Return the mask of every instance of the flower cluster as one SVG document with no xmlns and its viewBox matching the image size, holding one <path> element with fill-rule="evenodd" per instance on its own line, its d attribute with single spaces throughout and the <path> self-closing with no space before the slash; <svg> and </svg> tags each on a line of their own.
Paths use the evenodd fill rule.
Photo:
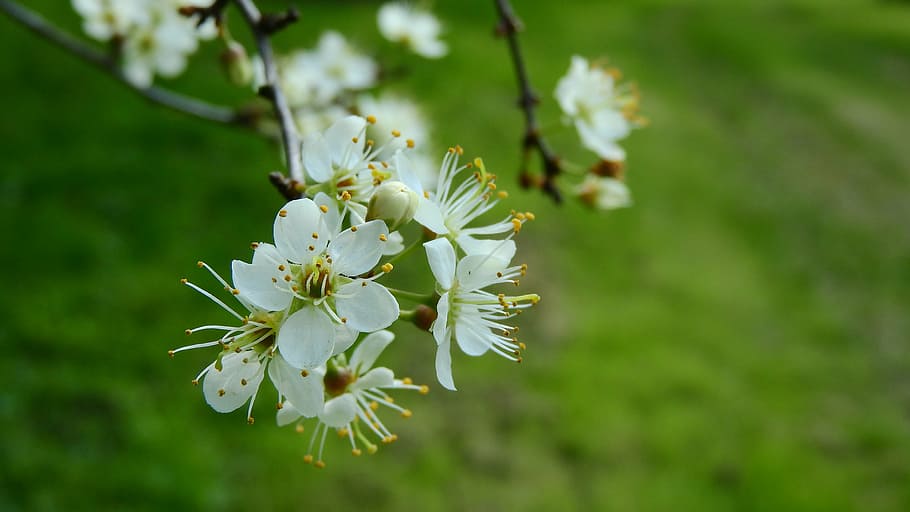
<svg viewBox="0 0 910 512">
<path fill-rule="evenodd" d="M 166 77 L 178 76 L 186 67 L 188 57 L 197 50 L 199 40 L 213 38 L 217 33 L 212 19 L 197 28 L 196 21 L 179 14 L 180 7 L 192 6 L 203 7 L 212 2 L 204 0 L 72 0 L 73 7 L 83 17 L 83 28 L 89 36 L 100 41 L 113 42 L 121 58 L 123 75 L 131 82 L 140 87 L 150 86 L 156 74 Z"/>
<path fill-rule="evenodd" d="M 568 73 L 558 81 L 555 96 L 567 121 L 574 124 L 583 146 L 597 154 L 602 161 L 595 165 L 577 190 L 580 198 L 590 205 L 603 209 L 621 208 L 631 204 L 630 194 L 623 180 L 623 166 L 626 156 L 624 149 L 618 145 L 618 141 L 628 136 L 632 129 L 644 125 L 646 121 L 638 115 L 639 95 L 634 85 L 617 83 L 622 74 L 615 68 L 604 68 L 591 64 L 583 57 L 573 55 Z"/>
<path fill-rule="evenodd" d="M 438 346 L 435 365 L 438 382 L 454 391 L 451 351 L 453 344 L 472 357 L 491 351 L 511 361 L 520 361 L 522 348 L 510 319 L 540 299 L 536 294 L 510 295 L 496 290 L 497 285 L 518 285 L 528 266 L 511 264 L 516 251 L 515 236 L 534 214 L 515 212 L 489 225 L 478 221 L 507 195 L 496 188 L 496 176 L 487 171 L 481 159 L 459 165 L 463 150 L 458 146 L 445 153 L 435 189 L 424 188 L 408 159 L 413 143 L 381 146 L 366 138 L 367 128 L 378 121 L 350 115 L 305 138 L 301 158 L 306 173 L 305 196 L 281 207 L 273 223 L 273 243 L 255 242 L 251 262 L 235 260 L 231 267 L 231 284 L 203 262 L 199 262 L 242 307 L 236 310 L 213 294 L 186 280 L 182 281 L 213 301 L 238 320 L 236 325 L 204 325 L 186 332 L 219 331 L 217 338 L 171 350 L 171 354 L 194 348 L 220 347 L 217 357 L 193 381 L 202 382 L 205 399 L 218 412 L 230 412 L 247 404 L 247 416 L 252 423 L 255 398 L 266 376 L 278 393 L 278 424 L 283 425 L 317 419 L 306 459 L 320 467 L 327 430 L 333 429 L 350 441 L 352 454 L 376 451 L 371 435 L 385 444 L 397 438 L 378 416 L 379 408 L 391 409 L 408 418 L 412 413 L 398 405 L 388 393 L 403 390 L 428 391 L 406 379 L 397 379 L 391 369 L 373 366 L 382 351 L 393 342 L 393 335 L 385 330 L 399 320 L 410 320 L 430 333 Z M 432 275 L 432 292 L 422 293 L 389 288 L 385 279 L 399 259 L 422 242 Z M 402 310 L 399 299 L 414 302 L 413 309 Z M 406 249 L 404 232 L 413 237 Z M 421 229 L 407 227 L 415 222 Z"/>
</svg>

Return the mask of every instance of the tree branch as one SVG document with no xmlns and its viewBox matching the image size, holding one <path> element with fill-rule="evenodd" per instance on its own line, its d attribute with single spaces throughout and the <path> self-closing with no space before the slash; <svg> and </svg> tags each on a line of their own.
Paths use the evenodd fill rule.
<svg viewBox="0 0 910 512">
<path fill-rule="evenodd" d="M 120 69 L 115 61 L 100 51 L 56 27 L 38 14 L 10 0 L 0 0 L 0 9 L 16 22 L 26 27 L 36 34 L 84 61 L 102 70 L 133 91 L 150 101 L 194 117 L 223 124 L 250 126 L 254 125 L 254 116 L 248 112 L 235 110 L 227 107 L 213 105 L 204 101 L 154 86 L 146 87 L 139 87 L 130 82 Z"/>
<path fill-rule="evenodd" d="M 527 163 L 531 152 L 535 150 L 539 153 L 545 174 L 538 186 L 558 204 L 563 200 L 555 181 L 562 170 L 559 157 L 552 151 L 541 133 L 534 109 L 540 101 L 531 86 L 518 41 L 517 35 L 522 25 L 515 15 L 508 0 L 495 0 L 499 19 L 496 29 L 496 34 L 507 38 L 508 43 L 520 91 L 519 106 L 524 111 L 526 127 L 522 142 L 524 164 L 520 177 L 520 182 L 524 188 L 538 184 L 528 172 Z"/>
<path fill-rule="evenodd" d="M 296 11 L 290 9 L 282 21 L 281 15 L 277 18 L 273 15 L 263 16 L 252 0 L 234 0 L 251 30 L 257 45 L 258 51 L 264 67 L 266 84 L 260 90 L 260 95 L 265 97 L 272 102 L 279 122 L 283 147 L 291 180 L 302 182 L 304 178 L 300 156 L 300 142 L 293 117 L 288 103 L 281 89 L 278 78 L 278 74 L 270 41 L 269 36 L 277 30 L 287 25 L 297 18 Z"/>
</svg>

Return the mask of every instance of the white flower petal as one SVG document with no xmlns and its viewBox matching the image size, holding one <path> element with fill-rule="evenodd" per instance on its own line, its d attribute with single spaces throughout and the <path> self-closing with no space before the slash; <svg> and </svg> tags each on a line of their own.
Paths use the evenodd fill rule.
<svg viewBox="0 0 910 512">
<path fill-rule="evenodd" d="M 371 332 L 388 327 L 399 317 L 399 305 L 390 292 L 383 286 L 368 280 L 357 280 L 338 288 L 336 295 L 336 311 L 339 316 L 346 319 L 346 326 L 361 332 Z"/>
<path fill-rule="evenodd" d="M 455 251 L 448 239 L 444 238 L 437 238 L 437 239 L 424 243 L 424 245 L 431 270 L 437 282 L 442 290 L 447 290 L 452 287 L 456 266 Z"/>
<path fill-rule="evenodd" d="M 328 253 L 332 260 L 332 267 L 334 272 L 351 277 L 366 273 L 376 265 L 381 257 L 383 247 L 386 243 L 382 239 L 388 240 L 388 228 L 383 221 L 377 219 L 349 228 L 338 235 L 331 243 L 328 248 Z"/>
<path fill-rule="evenodd" d="M 280 427 L 285 426 L 298 420 L 302 416 L 290 401 L 286 401 L 282 404 L 282 408 L 277 411 L 276 418 L 277 425 Z"/>
<path fill-rule="evenodd" d="M 332 157 L 329 147 L 321 133 L 315 132 L 304 137 L 301 150 L 304 169 L 311 178 L 318 183 L 323 183 L 329 181 L 332 177 L 334 173 L 332 165 Z"/>
<path fill-rule="evenodd" d="M 332 320 L 323 312 L 313 306 L 307 305 L 291 315 L 284 323 L 279 330 L 277 338 L 278 349 L 288 363 L 297 368 L 311 370 L 325 364 L 333 352 L 334 348 L 335 329 Z"/>
<path fill-rule="evenodd" d="M 478 356 L 487 352 L 491 346 L 493 333 L 482 325 L 479 320 L 481 315 L 476 306 L 467 304 L 463 304 L 458 319 L 455 324 L 455 338 L 457 343 L 463 352 L 472 356 Z"/>
<path fill-rule="evenodd" d="M 337 203 L 325 193 L 319 191 L 313 199 L 316 204 L 321 207 L 325 206 L 327 210 L 324 214 L 323 219 L 328 230 L 333 234 L 341 231 L 342 218 L 339 213 Z"/>
<path fill-rule="evenodd" d="M 355 398 L 349 392 L 325 402 L 325 408 L 319 416 L 320 421 L 332 428 L 341 428 L 347 426 L 356 417 L 357 411 L 357 406 Z"/>
<path fill-rule="evenodd" d="M 456 276 L 460 285 L 460 290 L 475 290 L 486 287 L 498 280 L 497 273 L 506 269 L 508 263 L 504 260 L 491 256 L 481 255 L 470 255 L 463 258 L 459 261 Z"/>
<path fill-rule="evenodd" d="M 387 242 L 383 243 L 382 248 L 382 256 L 388 256 L 395 255 L 404 250 L 404 239 L 399 230 L 388 234 Z"/>
<path fill-rule="evenodd" d="M 449 293 L 446 293 L 441 296 L 436 308 L 437 313 L 437 317 L 434 321 L 431 327 L 432 333 L 438 345 L 448 341 L 450 335 L 450 331 L 448 328 L 449 318 L 449 302 L 450 300 Z"/>
<path fill-rule="evenodd" d="M 335 324 L 335 346 L 332 356 L 343 353 L 354 344 L 359 333 L 343 324 Z"/>
<path fill-rule="evenodd" d="M 279 393 L 293 403 L 298 414 L 307 417 L 314 417 L 322 411 L 324 398 L 323 373 L 320 368 L 304 371 L 294 367 L 279 354 L 273 357 L 268 369 L 269 376 Z"/>
<path fill-rule="evenodd" d="M 353 353 L 349 365 L 358 375 L 367 372 L 373 365 L 378 357 L 382 352 L 394 339 L 394 335 L 391 331 L 381 330 L 368 335 L 362 340 Z"/>
<path fill-rule="evenodd" d="M 456 390 L 452 375 L 452 363 L 450 349 L 450 341 L 448 340 L 438 346 L 436 354 L 435 367 L 436 365 L 437 378 L 440 384 L 447 389 L 454 391 Z"/>
<path fill-rule="evenodd" d="M 325 139 L 334 163 L 342 168 L 347 169 L 362 157 L 365 141 L 364 133 L 366 125 L 366 120 L 358 116 L 348 116 L 335 122 L 325 133 Z"/>
<path fill-rule="evenodd" d="M 325 248 L 331 236 L 324 221 L 322 212 L 312 200 L 305 198 L 292 201 L 286 204 L 276 217 L 274 224 L 274 237 L 278 250 L 284 258 L 296 263 L 307 262 L 313 255 L 318 254 Z"/>
<path fill-rule="evenodd" d="M 280 311 L 286 309 L 294 298 L 288 289 L 279 288 L 275 281 L 279 283 L 285 283 L 277 266 L 270 263 L 251 264 L 234 259 L 232 263 L 232 279 L 235 287 L 240 290 L 242 296 L 259 308 L 268 311 Z"/>
<path fill-rule="evenodd" d="M 516 245 L 514 240 L 477 239 L 471 236 L 462 234 L 457 238 L 457 242 L 466 255 L 471 255 L 478 254 L 487 255 L 491 254 L 496 257 L 503 260 L 507 263 L 511 261 L 516 251 Z"/>
<path fill-rule="evenodd" d="M 383 367 L 378 367 L 367 372 L 350 385 L 351 390 L 369 389 L 376 388 L 390 387 L 394 385 L 394 373 L 390 369 Z"/>
<path fill-rule="evenodd" d="M 206 373 L 203 384 L 203 392 L 207 403 L 215 410 L 223 413 L 232 411 L 238 408 L 248 401 L 258 388 L 264 376 L 263 368 L 257 357 L 256 353 L 251 351 L 244 351 L 239 353 L 232 352 L 224 356 L 221 361 L 221 371 L 215 366 Z"/>
<path fill-rule="evenodd" d="M 414 216 L 414 220 L 428 229 L 437 234 L 447 234 L 449 231 L 446 225 L 444 216 L 439 206 L 434 202 L 422 196 L 421 195 L 417 210 Z"/>
</svg>

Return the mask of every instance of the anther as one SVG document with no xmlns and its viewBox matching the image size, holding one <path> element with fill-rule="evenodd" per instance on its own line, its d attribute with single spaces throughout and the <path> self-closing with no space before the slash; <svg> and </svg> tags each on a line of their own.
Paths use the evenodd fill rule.
<svg viewBox="0 0 910 512">
<path fill-rule="evenodd" d="M 279 402 L 277 402 L 276 406 L 276 410 L 280 410 L 284 408 L 283 403 Z"/>
<path fill-rule="evenodd" d="M 390 263 L 386 263 L 381 266 L 382 271 L 386 273 L 390 273 L 393 269 L 394 268 L 392 264 Z"/>
<path fill-rule="evenodd" d="M 359 138 L 355 136 L 356 137 L 352 137 L 352 142 L 356 144 L 357 143 L 359 142 Z"/>
<path fill-rule="evenodd" d="M 231 290 L 231 293 L 234 295 L 238 295 L 240 294 L 240 290 L 236 288 L 235 288 Z"/>
<path fill-rule="evenodd" d="M 377 121 L 376 117 L 372 115 L 368 115 L 366 118 L 366 121 L 370 124 L 375 124 Z"/>
<path fill-rule="evenodd" d="M 387 236 L 384 234 L 380 234 L 379 236 L 379 240 L 383 242 L 386 242 L 387 240 Z"/>
<path fill-rule="evenodd" d="M 352 232 L 356 232 L 358 230 L 357 226 L 351 226 L 351 228 L 350 228 Z"/>
<path fill-rule="evenodd" d="M 190 329 L 186 329 L 184 334 L 188 336 L 192 334 L 192 330 Z"/>
<path fill-rule="evenodd" d="M 402 379 L 402 384 L 409 385 L 411 385 L 413 382 L 411 378 L 410 377 L 406 377 Z"/>
<path fill-rule="evenodd" d="M 410 418 L 412 415 L 413 414 L 411 410 L 405 409 L 405 410 L 401 412 L 402 417 L 406 418 Z"/>
<path fill-rule="evenodd" d="M 416 145 L 414 140 L 412 139 L 407 139 L 406 142 L 406 144 L 408 148 L 414 148 L 415 146 Z"/>
<path fill-rule="evenodd" d="M 395 129 L 394 128 L 391 132 L 392 136 L 397 138 L 401 136 L 401 132 L 399 130 Z"/>
<path fill-rule="evenodd" d="M 169 357 L 173 358 L 175 355 L 175 354 L 174 350 L 168 350 L 168 353 Z"/>
<path fill-rule="evenodd" d="M 286 266 L 282 264 L 279 264 L 277 268 L 278 268 L 279 271 L 283 272 L 286 268 Z"/>
<path fill-rule="evenodd" d="M 292 277 L 288 274 L 287 273 L 284 277 L 284 279 L 287 283 L 288 282 L 292 281 Z"/>
<path fill-rule="evenodd" d="M 311 235 L 313 239 L 318 239 L 319 237 L 319 236 L 317 232 L 313 232 Z"/>
<path fill-rule="evenodd" d="M 325 205 L 320 205 L 319 208 L 323 213 L 327 213 L 328 211 L 328 207 Z"/>
<path fill-rule="evenodd" d="M 194 379 L 190 381 L 193 386 L 197 386 L 199 382 L 198 379 Z"/>
<path fill-rule="evenodd" d="M 325 463 L 323 461 L 319 460 L 314 463 L 314 467 L 315 467 L 318 469 L 322 469 L 325 467 Z"/>
<path fill-rule="evenodd" d="M 497 194 L 497 195 L 500 199 L 504 199 L 508 197 L 508 192 L 506 191 L 499 191 Z"/>
<path fill-rule="evenodd" d="M 342 192 L 340 197 L 343 201 L 347 201 L 351 199 L 351 194 L 347 191 L 346 190 Z"/>
<path fill-rule="evenodd" d="M 246 379 L 241 379 L 241 381 L 240 382 L 242 386 L 246 386 L 248 382 Z"/>
<path fill-rule="evenodd" d="M 379 406 L 379 404 L 375 401 L 374 401 L 369 404 L 370 409 L 374 411 L 378 410 Z"/>
<path fill-rule="evenodd" d="M 217 392 L 219 397 L 224 396 L 226 392 L 224 389 L 219 389 Z"/>
<path fill-rule="evenodd" d="M 363 453 L 362 452 L 359 448 L 356 448 L 352 449 L 352 455 L 355 456 L 359 456 Z"/>
<path fill-rule="evenodd" d="M 180 281 L 181 284 L 187 284 L 188 282 L 189 281 L 185 278 L 181 278 Z"/>
<path fill-rule="evenodd" d="M 304 431 L 304 427 L 302 424 L 298 424 L 297 426 L 296 424 L 295 430 L 297 433 L 302 434 Z"/>
<path fill-rule="evenodd" d="M 253 425 L 255 421 L 255 419 L 251 416 L 250 415 L 247 419 L 249 425 Z"/>
<path fill-rule="evenodd" d="M 259 243 L 257 242 L 251 242 L 250 247 L 254 250 L 258 249 L 259 245 Z"/>
<path fill-rule="evenodd" d="M 302 369 L 300 373 L 301 377 L 302 377 L 306 378 L 309 374 L 309 373 L 306 369 Z"/>
<path fill-rule="evenodd" d="M 426 395 L 429 391 L 429 387 L 426 385 L 421 385 L 419 391 L 420 394 Z"/>
<path fill-rule="evenodd" d="M 203 268 L 205 266 L 204 262 L 200 260 L 201 261 L 197 261 L 197 267 L 199 268 Z"/>
<path fill-rule="evenodd" d="M 309 252 L 310 250 L 311 252 L 315 250 L 315 247 L 313 245 L 309 245 L 308 248 Z"/>
<path fill-rule="evenodd" d="M 340 319 L 342 323 L 346 324 L 347 322 L 347 318 L 345 317 L 341 317 Z"/>
<path fill-rule="evenodd" d="M 313 461 L 313 456 L 310 454 L 308 454 L 304 456 L 303 459 L 306 464 L 311 464 Z"/>
<path fill-rule="evenodd" d="M 283 218 L 286 217 L 288 212 L 285 210 L 280 210 L 278 214 L 279 214 L 279 216 Z"/>
<path fill-rule="evenodd" d="M 522 350 L 526 350 L 526 347 L 525 343 L 521 342 L 518 343 L 520 349 Z"/>
</svg>

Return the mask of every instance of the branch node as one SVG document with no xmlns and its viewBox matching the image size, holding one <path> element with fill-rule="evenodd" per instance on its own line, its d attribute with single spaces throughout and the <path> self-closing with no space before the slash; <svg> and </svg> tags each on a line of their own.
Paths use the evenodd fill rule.
<svg viewBox="0 0 910 512">
<path fill-rule="evenodd" d="M 289 201 L 301 198 L 303 196 L 302 189 L 302 184 L 296 180 L 288 178 L 280 172 L 276 171 L 269 174 L 268 177 L 270 182 L 278 191 L 284 197 Z"/>
</svg>

